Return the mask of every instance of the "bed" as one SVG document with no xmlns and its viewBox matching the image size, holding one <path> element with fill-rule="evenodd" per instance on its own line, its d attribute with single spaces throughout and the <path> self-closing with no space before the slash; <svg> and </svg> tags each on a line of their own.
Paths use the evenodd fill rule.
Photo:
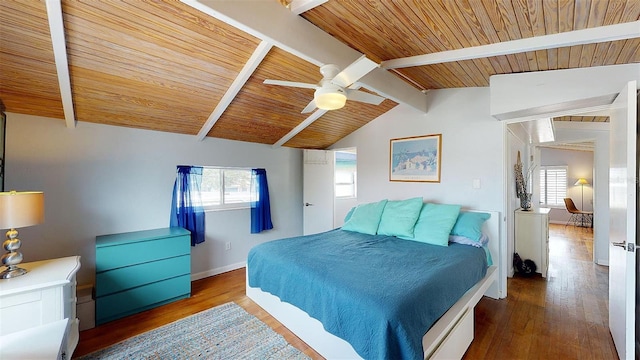
<svg viewBox="0 0 640 360">
<path fill-rule="evenodd" d="M 485 292 L 495 298 L 497 293 L 497 266 L 488 264 L 491 258 L 486 251 L 498 254 L 499 214 L 495 212 L 485 212 L 492 215 L 481 230 L 491 239 L 485 248 L 456 244 L 445 247 L 404 240 L 394 236 L 365 234 L 336 229 L 325 233 L 273 241 L 255 247 L 250 252 L 247 263 L 247 296 L 268 312 L 325 358 L 405 358 L 410 359 L 461 358 L 473 339 L 473 309 Z M 434 273 L 421 270 L 426 267 L 438 269 Z M 428 301 L 425 296 L 434 296 Z"/>
</svg>

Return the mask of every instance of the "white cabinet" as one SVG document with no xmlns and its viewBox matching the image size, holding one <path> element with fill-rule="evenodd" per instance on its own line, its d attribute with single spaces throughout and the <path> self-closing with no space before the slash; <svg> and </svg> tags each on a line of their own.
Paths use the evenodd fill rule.
<svg viewBox="0 0 640 360">
<path fill-rule="evenodd" d="M 515 211 L 515 250 L 523 260 L 528 259 L 532 260 L 537 266 L 536 272 L 541 273 L 542 277 L 546 278 L 548 268 L 549 248 L 548 244 L 549 238 L 549 213 L 550 209 L 546 208 L 534 209 L 526 211 L 520 209 Z"/>
<path fill-rule="evenodd" d="M 4 337 L 16 333 L 29 334 L 29 331 L 44 325 L 68 319 L 61 346 L 60 357 L 64 359 L 70 359 L 79 339 L 78 320 L 76 314 L 76 283 L 75 276 L 80 267 L 80 257 L 75 255 L 70 257 L 20 264 L 22 268 L 29 270 L 27 274 L 14 278 L 0 280 L 0 336 Z M 35 338 L 31 341 L 42 341 L 42 338 Z M 24 345 L 28 347 L 29 342 Z"/>
<path fill-rule="evenodd" d="M 45 360 L 58 359 L 66 359 L 66 348 L 63 350 L 63 343 L 68 326 L 68 319 L 65 319 L 13 333 L 6 335 L 0 336 L 0 359 L 25 359 L 36 360 L 41 359 Z"/>
</svg>

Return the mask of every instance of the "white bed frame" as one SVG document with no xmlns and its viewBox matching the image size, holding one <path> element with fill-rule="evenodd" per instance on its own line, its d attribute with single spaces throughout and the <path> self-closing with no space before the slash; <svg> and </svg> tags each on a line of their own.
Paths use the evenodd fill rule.
<svg viewBox="0 0 640 360">
<path fill-rule="evenodd" d="M 423 337 L 424 359 L 461 359 L 474 338 L 474 307 L 484 295 L 498 299 L 498 277 L 500 237 L 500 212 L 484 211 L 491 214 L 491 218 L 485 223 L 483 231 L 490 237 L 489 247 L 494 263 L 488 270 L 486 276 L 464 294 L 431 328 Z M 250 287 L 247 278 L 246 295 L 326 359 L 361 359 L 350 344 L 344 340 L 325 331 L 321 322 L 311 317 L 304 311 L 288 303 L 282 301 L 277 297 L 258 288 Z"/>
</svg>

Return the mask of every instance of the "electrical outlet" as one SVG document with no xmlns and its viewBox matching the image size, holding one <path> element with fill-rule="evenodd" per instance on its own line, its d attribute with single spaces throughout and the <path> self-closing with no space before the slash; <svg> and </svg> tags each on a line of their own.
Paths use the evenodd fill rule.
<svg viewBox="0 0 640 360">
<path fill-rule="evenodd" d="M 231 250 L 231 242 L 226 242 L 225 245 L 225 250 Z"/>
</svg>

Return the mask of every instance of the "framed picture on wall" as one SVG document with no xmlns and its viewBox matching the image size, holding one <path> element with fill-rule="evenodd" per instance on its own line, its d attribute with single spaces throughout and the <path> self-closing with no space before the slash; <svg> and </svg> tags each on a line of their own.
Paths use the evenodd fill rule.
<svg viewBox="0 0 640 360">
<path fill-rule="evenodd" d="M 441 164 L 441 142 L 442 134 L 426 135 L 413 137 L 390 139 L 390 181 L 417 182 L 440 182 Z"/>
</svg>

